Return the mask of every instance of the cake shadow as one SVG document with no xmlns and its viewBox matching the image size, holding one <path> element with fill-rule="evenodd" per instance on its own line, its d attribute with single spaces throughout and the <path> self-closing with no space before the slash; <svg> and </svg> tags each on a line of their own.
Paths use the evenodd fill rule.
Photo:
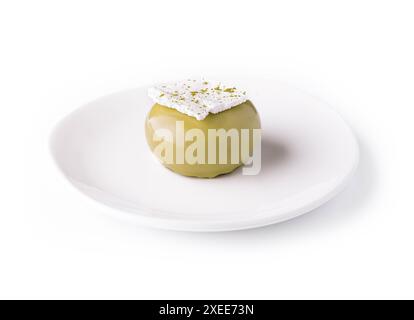
<svg viewBox="0 0 414 320">
<path fill-rule="evenodd" d="M 269 170 L 281 165 L 289 160 L 290 155 L 289 148 L 285 143 L 264 137 L 263 136 L 262 142 L 261 165 L 261 173 L 264 173 Z"/>
</svg>

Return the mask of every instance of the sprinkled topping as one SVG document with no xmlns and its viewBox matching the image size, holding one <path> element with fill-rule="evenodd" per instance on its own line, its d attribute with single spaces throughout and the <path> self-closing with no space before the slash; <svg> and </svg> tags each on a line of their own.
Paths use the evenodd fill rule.
<svg viewBox="0 0 414 320">
<path fill-rule="evenodd" d="M 155 102 L 168 107 L 173 108 L 183 113 L 194 117 L 198 120 L 202 120 L 210 113 L 218 113 L 226 110 L 245 102 L 247 99 L 246 91 L 241 91 L 235 87 L 222 85 L 219 81 L 207 81 L 203 79 L 199 80 L 193 79 L 188 79 L 183 81 L 159 85 L 149 88 L 148 94 Z"/>
</svg>

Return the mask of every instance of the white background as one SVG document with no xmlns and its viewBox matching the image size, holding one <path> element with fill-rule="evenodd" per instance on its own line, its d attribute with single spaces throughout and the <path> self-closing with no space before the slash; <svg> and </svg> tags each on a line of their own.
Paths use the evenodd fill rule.
<svg viewBox="0 0 414 320">
<path fill-rule="evenodd" d="M 414 157 L 413 145 L 414 131 L 414 5 L 412 1 L 214 1 L 5 1 L 0 2 L 0 195 L 0 298 L 353 298 L 414 298 L 414 207 L 413 203 Z M 106 208 L 79 193 L 57 171 L 48 152 L 48 137 L 55 123 L 78 106 L 105 94 L 170 78 L 202 75 L 207 72 L 218 71 L 232 75 L 260 74 L 272 76 L 326 100 L 343 115 L 357 134 L 361 147 L 361 163 L 355 179 L 340 196 L 312 213 L 282 224 L 256 230 L 216 234 L 199 234 L 159 231 L 126 224 L 103 215 Z"/>
</svg>

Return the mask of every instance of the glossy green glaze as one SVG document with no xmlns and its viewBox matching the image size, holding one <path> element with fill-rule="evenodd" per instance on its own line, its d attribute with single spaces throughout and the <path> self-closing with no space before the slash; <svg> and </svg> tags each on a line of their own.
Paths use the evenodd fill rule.
<svg viewBox="0 0 414 320">
<path fill-rule="evenodd" d="M 182 175 L 206 178 L 211 178 L 231 172 L 241 165 L 241 160 L 237 163 L 230 163 L 230 160 L 225 164 L 211 164 L 207 163 L 208 153 L 208 129 L 237 129 L 240 137 L 240 129 L 259 129 L 260 127 L 260 118 L 254 106 L 249 100 L 237 106 L 217 114 L 210 114 L 203 120 L 198 120 L 171 108 L 156 104 L 151 109 L 146 119 L 145 128 L 147 141 L 152 152 L 160 142 L 154 139 L 154 133 L 159 129 L 167 129 L 172 133 L 174 137 L 173 141 L 164 143 L 170 143 L 174 151 L 174 158 L 173 163 L 163 163 L 165 166 L 173 171 Z M 180 152 L 184 152 L 193 141 L 185 141 L 183 144 L 177 143 L 177 121 L 183 121 L 184 125 L 184 133 L 191 129 L 200 129 L 204 134 L 206 138 L 206 164 L 197 163 L 189 164 L 185 159 L 183 164 L 177 163 L 176 155 Z M 228 159 L 230 159 L 230 140 L 227 144 Z M 250 142 L 249 147 L 250 152 L 252 152 L 252 142 Z M 250 131 L 250 141 L 252 141 L 252 130 Z"/>
</svg>

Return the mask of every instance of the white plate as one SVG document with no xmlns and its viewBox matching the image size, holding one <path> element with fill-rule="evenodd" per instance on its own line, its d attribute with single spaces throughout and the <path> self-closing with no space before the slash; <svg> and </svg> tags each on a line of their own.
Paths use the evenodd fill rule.
<svg viewBox="0 0 414 320">
<path fill-rule="evenodd" d="M 144 119 L 152 103 L 146 95 L 146 87 L 110 95 L 85 105 L 61 121 L 52 134 L 51 149 L 58 166 L 76 188 L 98 201 L 120 210 L 109 210 L 114 214 L 154 227 L 179 230 L 198 231 L 222 231 L 252 228 L 280 222 L 311 211 L 336 195 L 345 185 L 356 168 L 358 160 L 358 147 L 352 132 L 339 115 L 323 102 L 295 89 L 270 81 L 257 82 L 244 84 L 262 119 L 263 136 L 262 145 L 262 170 L 258 176 L 245 176 L 239 171 L 213 179 L 202 179 L 183 177 L 168 170 L 155 160 L 146 144 L 144 132 Z"/>
</svg>

